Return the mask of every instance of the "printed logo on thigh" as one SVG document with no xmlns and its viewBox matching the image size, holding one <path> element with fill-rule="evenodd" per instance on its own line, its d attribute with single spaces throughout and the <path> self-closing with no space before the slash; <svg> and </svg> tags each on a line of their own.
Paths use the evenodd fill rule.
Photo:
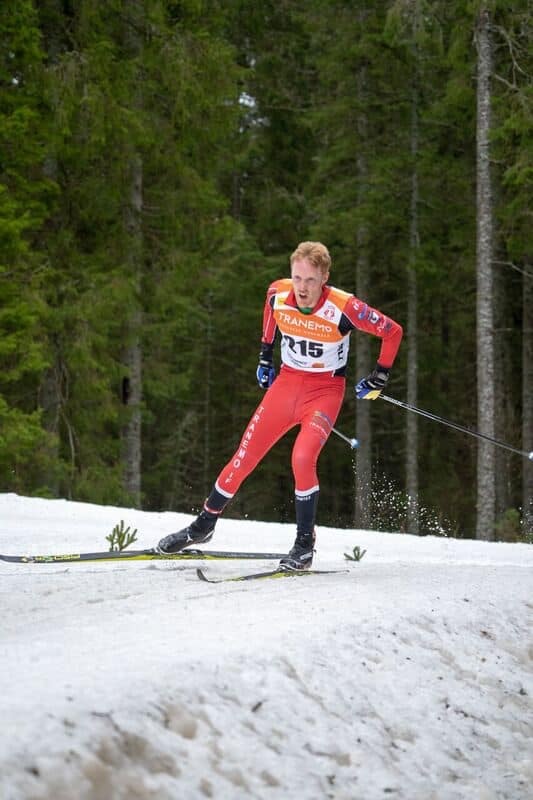
<svg viewBox="0 0 533 800">
<path fill-rule="evenodd" d="M 310 426 L 319 432 L 321 439 L 321 444 L 325 443 L 330 433 L 333 424 L 327 414 L 317 410 L 314 413 L 310 423 Z"/>
</svg>

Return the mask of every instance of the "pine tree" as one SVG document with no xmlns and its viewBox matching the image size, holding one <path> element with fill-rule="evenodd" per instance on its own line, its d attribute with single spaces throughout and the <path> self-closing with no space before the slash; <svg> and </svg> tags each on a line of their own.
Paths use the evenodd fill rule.
<svg viewBox="0 0 533 800">
<path fill-rule="evenodd" d="M 193 3 L 179 8 L 167 2 L 124 8 L 120 2 L 81 3 L 68 19 L 69 40 L 54 44 L 54 58 L 49 60 L 47 98 L 54 117 L 54 135 L 48 143 L 60 177 L 60 196 L 47 245 L 52 265 L 47 275 L 47 301 L 51 310 L 50 347 L 56 350 L 61 369 L 56 373 L 60 378 L 62 456 L 70 466 L 66 494 L 102 502 L 139 502 L 141 395 L 143 399 L 143 467 L 148 475 L 146 497 L 160 481 L 161 446 L 172 438 L 177 413 L 168 413 L 176 402 L 188 402 L 188 395 L 171 391 L 181 386 L 192 392 L 191 383 L 202 358 L 196 326 L 189 328 L 190 309 L 199 305 L 201 287 L 195 282 L 219 244 L 225 202 L 218 186 L 230 163 L 227 154 L 236 125 L 238 90 L 232 50 L 223 39 L 224 11 L 213 9 L 208 19 Z M 132 443 L 127 453 L 122 449 L 120 431 L 130 431 L 124 440 Z M 42 16 L 43 27 L 51 25 L 51 16 Z M 131 479 L 123 482 L 124 466 Z"/>
<path fill-rule="evenodd" d="M 418 322 L 418 279 L 417 269 L 420 259 L 420 198 L 422 133 L 428 134 L 422 127 L 424 111 L 424 100 L 423 87 L 431 83 L 435 63 L 440 55 L 440 26 L 437 19 L 435 5 L 425 0 L 395 0 L 388 13 L 386 30 L 392 42 L 400 49 L 407 66 L 410 116 L 409 123 L 409 157 L 408 166 L 410 175 L 409 226 L 406 285 L 407 301 L 406 345 L 407 353 L 407 402 L 414 407 L 418 406 L 419 341 Z M 406 423 L 406 463 L 407 529 L 412 533 L 418 533 L 419 527 L 418 511 L 419 507 L 419 424 L 417 415 L 409 414 Z"/>
<path fill-rule="evenodd" d="M 42 58 L 36 14 L 31 2 L 13 2 L 6 0 L 0 16 L 0 32 L 3 44 L 0 60 L 0 389 L 0 478 L 4 488 L 14 491 L 45 491 L 42 474 L 49 466 L 52 441 L 42 429 L 39 405 L 39 375 L 46 365 L 46 354 L 42 341 L 42 327 L 46 317 L 41 292 L 41 279 L 45 258 L 39 246 L 39 236 L 46 218 L 48 205 L 54 200 L 54 185 L 46 179 L 41 167 L 44 153 L 42 143 L 47 123 L 40 102 Z"/>
<path fill-rule="evenodd" d="M 405 168 L 409 162 L 408 139 L 403 125 L 409 100 L 405 92 L 405 66 L 385 35 L 386 9 L 370 7 L 356 11 L 349 3 L 335 2 L 326 11 L 318 4 L 310 11 L 309 19 L 318 76 L 311 119 L 317 135 L 317 156 L 310 186 L 310 203 L 313 217 L 312 234 L 329 244 L 334 256 L 334 282 L 403 322 L 405 287 L 398 274 L 404 274 L 408 239 Z M 340 420 L 357 419 L 356 426 L 360 447 L 357 455 L 355 491 L 350 487 L 346 497 L 355 498 L 355 523 L 389 527 L 403 525 L 396 510 L 383 507 L 384 475 L 398 478 L 398 488 L 403 485 L 398 447 L 388 447 L 391 436 L 398 443 L 398 434 L 390 428 L 393 418 L 381 402 L 370 407 L 353 402 L 351 390 Z M 378 345 L 368 337 L 355 333 L 352 337 L 352 358 L 349 368 L 349 382 L 368 373 L 377 359 Z M 331 447 L 331 455 L 340 471 L 339 480 L 344 482 L 353 472 Z M 393 377 L 401 376 L 403 352 L 393 369 Z"/>
</svg>

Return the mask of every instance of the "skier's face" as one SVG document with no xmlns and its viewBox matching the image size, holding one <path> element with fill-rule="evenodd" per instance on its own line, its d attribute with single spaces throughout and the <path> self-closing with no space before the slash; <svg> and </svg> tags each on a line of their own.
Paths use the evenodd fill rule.
<svg viewBox="0 0 533 800">
<path fill-rule="evenodd" d="M 291 270 L 292 284 L 298 306 L 302 308 L 314 308 L 316 305 L 322 293 L 323 287 L 329 277 L 329 273 L 324 273 L 318 268 L 312 265 L 306 258 L 296 260 L 292 263 Z"/>
</svg>

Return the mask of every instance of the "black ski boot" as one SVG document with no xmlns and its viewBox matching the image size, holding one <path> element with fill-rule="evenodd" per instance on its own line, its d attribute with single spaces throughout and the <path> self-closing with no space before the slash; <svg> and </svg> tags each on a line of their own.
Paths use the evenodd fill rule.
<svg viewBox="0 0 533 800">
<path fill-rule="evenodd" d="M 199 514 L 198 518 L 187 527 L 180 531 L 172 533 L 161 539 L 155 549 L 162 555 L 175 553 L 180 551 L 189 546 L 207 542 L 211 540 L 218 517 L 218 515 L 212 514 L 204 510 Z"/>
<path fill-rule="evenodd" d="M 285 570 L 306 570 L 311 568 L 314 553 L 315 533 L 298 534 L 294 544 L 289 553 L 280 560 L 279 565 L 280 569 Z"/>
</svg>

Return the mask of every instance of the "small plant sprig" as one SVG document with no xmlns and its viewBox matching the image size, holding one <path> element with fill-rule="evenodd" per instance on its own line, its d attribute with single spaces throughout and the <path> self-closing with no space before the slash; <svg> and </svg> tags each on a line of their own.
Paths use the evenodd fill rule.
<svg viewBox="0 0 533 800">
<path fill-rule="evenodd" d="M 120 525 L 115 525 L 111 534 L 105 537 L 110 546 L 109 551 L 121 551 L 137 540 L 137 529 L 130 532 L 130 525 L 126 529 L 124 526 L 124 521 L 120 520 Z"/>
<path fill-rule="evenodd" d="M 344 553 L 345 558 L 346 560 L 358 562 L 362 559 L 367 551 L 366 549 L 362 550 L 359 546 L 354 546 L 352 554 Z"/>
</svg>

